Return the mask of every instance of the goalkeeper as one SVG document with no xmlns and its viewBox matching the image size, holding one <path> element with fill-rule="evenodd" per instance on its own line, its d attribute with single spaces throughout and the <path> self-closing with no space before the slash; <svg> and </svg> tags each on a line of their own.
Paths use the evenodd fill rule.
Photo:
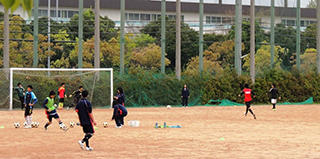
<svg viewBox="0 0 320 159">
<path fill-rule="evenodd" d="M 52 122 L 52 118 L 54 118 L 58 121 L 60 128 L 66 131 L 68 129 L 63 123 L 60 119 L 58 114 L 56 110 L 56 106 L 57 106 L 54 102 L 56 94 L 54 91 L 52 91 L 49 93 L 49 97 L 46 98 L 43 103 L 43 107 L 47 110 L 45 111 L 48 119 L 48 121 L 45 125 L 44 127 L 46 131 L 48 127 Z"/>
</svg>

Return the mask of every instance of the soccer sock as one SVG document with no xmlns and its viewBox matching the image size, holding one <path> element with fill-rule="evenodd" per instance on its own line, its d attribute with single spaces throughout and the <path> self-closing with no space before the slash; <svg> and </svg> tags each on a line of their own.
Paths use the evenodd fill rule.
<svg viewBox="0 0 320 159">
<path fill-rule="evenodd" d="M 45 128 L 46 128 L 51 124 L 47 123 L 45 124 Z"/>
<path fill-rule="evenodd" d="M 92 136 L 92 134 L 86 134 L 83 139 L 83 140 L 81 141 L 86 143 L 86 147 L 89 147 L 89 140 Z"/>
<path fill-rule="evenodd" d="M 30 125 L 31 125 L 32 121 L 32 117 L 31 116 L 27 116 L 26 118 L 27 120 L 27 124 Z"/>
<path fill-rule="evenodd" d="M 249 107 L 247 105 L 246 110 L 246 112 L 245 114 L 246 116 L 249 110 Z"/>
<path fill-rule="evenodd" d="M 249 109 L 250 112 L 254 117 L 255 115 L 251 109 Z"/>
<path fill-rule="evenodd" d="M 276 105 L 274 103 L 273 105 L 273 109 L 276 109 Z"/>
</svg>

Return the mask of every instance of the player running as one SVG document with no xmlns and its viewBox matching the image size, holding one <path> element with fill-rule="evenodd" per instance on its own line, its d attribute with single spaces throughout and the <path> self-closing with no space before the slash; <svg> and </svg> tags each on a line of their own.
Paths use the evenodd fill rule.
<svg viewBox="0 0 320 159">
<path fill-rule="evenodd" d="M 37 98 L 33 92 L 32 93 L 33 87 L 30 85 L 28 85 L 27 89 L 27 93 L 26 91 L 24 99 L 25 109 L 25 115 L 24 113 L 25 120 L 25 124 L 24 128 L 32 128 L 31 124 L 32 122 L 32 117 L 31 117 L 33 109 L 34 104 L 38 103 L 37 102 Z"/>
<path fill-rule="evenodd" d="M 272 87 L 269 91 L 271 99 L 271 103 L 273 104 L 273 108 L 272 108 L 275 112 L 276 108 L 277 100 L 279 98 L 280 101 L 281 97 L 279 97 L 279 94 L 278 89 L 277 89 L 275 84 L 272 84 Z"/>
<path fill-rule="evenodd" d="M 117 100 L 114 100 L 113 105 L 114 110 L 113 113 L 112 120 L 115 120 L 116 126 L 116 128 L 122 128 L 122 127 L 124 124 L 124 117 L 127 116 L 127 112 L 128 113 L 126 108 L 121 104 L 119 104 Z"/>
<path fill-rule="evenodd" d="M 64 99 L 66 95 L 65 94 L 65 83 L 61 83 L 61 85 L 58 90 L 59 99 L 59 103 L 58 108 L 60 110 L 62 110 L 64 105 Z"/>
<path fill-rule="evenodd" d="M 92 107 L 91 103 L 85 98 L 88 96 L 88 90 L 87 92 L 86 90 L 82 92 L 82 97 L 83 97 L 76 106 L 75 110 L 76 110 L 77 113 L 79 118 L 80 124 L 83 128 L 83 133 L 84 131 L 85 135 L 83 139 L 78 141 L 78 142 L 80 146 L 83 150 L 92 151 L 93 149 L 93 148 L 89 146 L 89 139 L 93 136 L 94 132 L 94 129 L 93 124 L 96 125 L 92 112 Z M 84 147 L 84 143 L 86 143 L 86 147 Z"/>
<path fill-rule="evenodd" d="M 245 116 L 247 116 L 248 110 L 253 116 L 255 120 L 256 118 L 256 117 L 251 108 L 249 107 L 251 107 L 252 97 L 253 95 L 255 98 L 255 95 L 253 91 L 249 88 L 248 84 L 245 84 L 245 88 L 244 88 L 239 96 L 239 97 L 243 95 L 244 95 L 244 101 L 246 105 L 246 111 Z"/>
<path fill-rule="evenodd" d="M 45 111 L 48 119 L 48 121 L 45 125 L 44 127 L 46 131 L 48 127 L 52 122 L 52 118 L 54 118 L 58 121 L 60 128 L 64 130 L 65 131 L 69 130 L 68 129 L 63 123 L 60 119 L 58 114 L 56 110 L 56 104 L 54 104 L 54 101 L 56 94 L 54 91 L 50 91 L 49 95 L 50 96 L 46 98 L 43 103 L 43 107 L 47 110 Z"/>
</svg>

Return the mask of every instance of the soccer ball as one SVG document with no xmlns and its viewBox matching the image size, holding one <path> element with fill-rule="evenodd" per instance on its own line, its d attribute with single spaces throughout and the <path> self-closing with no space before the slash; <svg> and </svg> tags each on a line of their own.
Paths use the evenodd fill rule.
<svg viewBox="0 0 320 159">
<path fill-rule="evenodd" d="M 73 128 L 76 124 L 74 122 L 70 122 L 70 128 Z"/>
<path fill-rule="evenodd" d="M 170 109 L 172 107 L 169 105 L 167 105 L 167 108 Z"/>
<path fill-rule="evenodd" d="M 32 128 L 38 128 L 39 126 L 39 122 L 32 122 L 32 125 L 31 123 Z"/>
<path fill-rule="evenodd" d="M 108 123 L 106 122 L 103 123 L 104 128 L 108 127 Z"/>
<path fill-rule="evenodd" d="M 16 122 L 14 124 L 15 129 L 16 128 L 20 128 L 20 123 Z"/>
<path fill-rule="evenodd" d="M 24 127 L 28 125 L 27 122 L 24 122 L 23 127 L 24 125 Z"/>
</svg>

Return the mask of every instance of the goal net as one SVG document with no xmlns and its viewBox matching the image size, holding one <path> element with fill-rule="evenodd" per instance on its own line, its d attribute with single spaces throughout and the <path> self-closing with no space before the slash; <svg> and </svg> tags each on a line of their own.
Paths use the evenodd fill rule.
<svg viewBox="0 0 320 159">
<path fill-rule="evenodd" d="M 8 101 L 9 99 L 9 109 L 21 108 L 21 102 L 20 102 L 17 88 L 17 84 L 20 83 L 22 84 L 24 89 L 27 90 L 27 85 L 32 85 L 33 91 L 37 97 L 38 101 L 34 108 L 40 108 L 44 99 L 48 96 L 50 91 L 55 91 L 57 94 L 59 88 L 63 82 L 65 85 L 65 92 L 66 96 L 64 104 L 64 107 L 68 107 L 74 105 L 74 99 L 70 95 L 74 92 L 78 90 L 80 86 L 83 86 L 84 90 L 88 90 L 89 94 L 88 98 L 91 102 L 93 107 L 110 107 L 112 102 L 113 94 L 113 72 L 112 68 L 86 69 L 57 69 L 35 68 L 10 68 L 9 75 L 9 81 L 10 91 Z M 58 93 L 54 102 L 58 103 Z"/>
</svg>

